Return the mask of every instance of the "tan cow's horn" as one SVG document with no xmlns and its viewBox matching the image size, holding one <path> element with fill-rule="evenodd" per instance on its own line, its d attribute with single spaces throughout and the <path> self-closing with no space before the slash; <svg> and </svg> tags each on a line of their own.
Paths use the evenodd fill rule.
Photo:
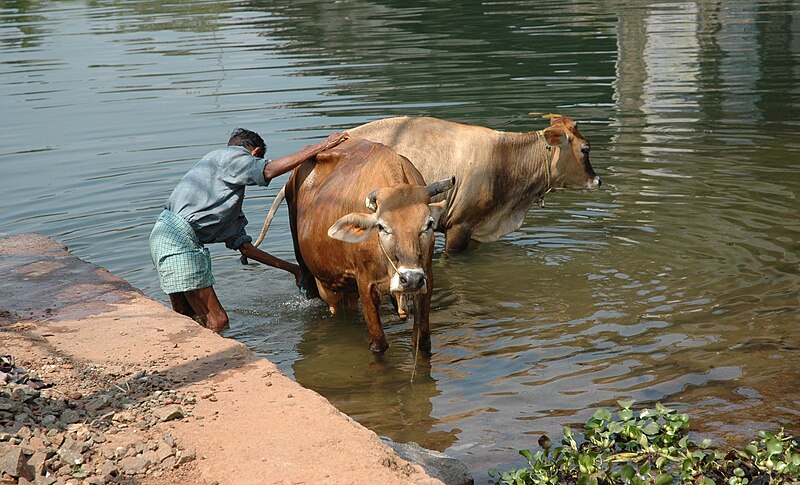
<svg viewBox="0 0 800 485">
<path fill-rule="evenodd" d="M 429 197 L 433 197 L 444 192 L 445 191 L 450 189 L 454 186 L 455 180 L 455 176 L 451 176 L 450 178 L 444 179 L 430 184 L 426 187 Z"/>
<path fill-rule="evenodd" d="M 365 202 L 366 207 L 374 213 L 377 209 L 376 199 L 379 191 L 379 189 L 375 189 L 367 195 Z"/>
</svg>

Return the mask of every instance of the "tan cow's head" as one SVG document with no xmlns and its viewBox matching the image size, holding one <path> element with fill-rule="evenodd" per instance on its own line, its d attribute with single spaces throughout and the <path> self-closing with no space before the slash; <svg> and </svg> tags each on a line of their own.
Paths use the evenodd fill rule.
<svg viewBox="0 0 800 485">
<path fill-rule="evenodd" d="M 558 189 L 581 189 L 590 190 L 597 189 L 601 184 L 600 178 L 596 175 L 589 161 L 590 144 L 579 131 L 577 124 L 570 118 L 562 116 L 550 119 L 551 126 L 545 129 L 543 133 L 547 143 L 551 148 L 547 158 L 550 160 L 551 188 Z M 553 150 L 557 150 L 557 157 L 550 154 Z"/>
<path fill-rule="evenodd" d="M 445 208 L 446 201 L 430 203 L 432 197 L 452 187 L 454 182 L 453 178 L 431 184 L 427 187 L 404 184 L 373 190 L 366 198 L 366 203 L 369 213 L 351 213 L 342 217 L 329 228 L 328 235 L 332 238 L 351 243 L 359 243 L 365 241 L 377 229 L 381 260 L 385 262 L 390 279 L 390 291 L 394 294 L 427 293 L 426 269 L 429 264 L 433 248 L 433 232 L 440 215 Z"/>
</svg>

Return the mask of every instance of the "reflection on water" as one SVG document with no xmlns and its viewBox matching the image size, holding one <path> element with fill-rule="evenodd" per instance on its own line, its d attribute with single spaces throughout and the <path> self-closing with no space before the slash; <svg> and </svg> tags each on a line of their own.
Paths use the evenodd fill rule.
<svg viewBox="0 0 800 485">
<path fill-rule="evenodd" d="M 548 207 L 531 209 L 520 231 L 451 259 L 436 251 L 432 320 L 434 354 L 429 362 L 414 362 L 410 349 L 410 327 L 384 309 L 390 349 L 380 361 L 368 354 L 363 318 L 355 313 L 329 317 L 323 304 L 302 300 L 287 274 L 255 265 L 244 267 L 224 247 L 212 247 L 218 292 L 234 323 L 225 336 L 236 338 L 376 432 L 449 452 L 467 463 L 480 482 L 487 467 L 509 464 L 543 432 L 557 435 L 561 426 L 583 422 L 595 407 L 613 405 L 615 400 L 660 401 L 693 414 L 698 431 L 733 442 L 747 438 L 752 430 L 798 420 L 800 336 L 800 255 L 798 101 L 800 94 L 800 15 L 792 1 L 611 2 L 437 2 L 359 1 L 332 3 L 306 1 L 162 3 L 150 1 L 74 3 L 15 1 L 0 6 L 0 97 L 6 122 L 0 134 L 0 163 L 4 170 L 0 232 L 39 232 L 58 238 L 79 256 L 106 267 L 163 302 L 147 251 L 147 236 L 164 200 L 185 171 L 238 125 L 258 130 L 268 143 L 268 156 L 279 157 L 335 131 L 388 115 L 425 114 L 507 130 L 531 131 L 547 124 L 528 112 L 566 113 L 577 120 L 592 145 L 593 164 L 605 184 L 594 194 L 564 193 L 548 196 Z M 251 188 L 244 206 L 254 234 L 285 177 L 266 189 Z M 293 257 L 283 207 L 264 244 L 279 257 Z"/>
</svg>

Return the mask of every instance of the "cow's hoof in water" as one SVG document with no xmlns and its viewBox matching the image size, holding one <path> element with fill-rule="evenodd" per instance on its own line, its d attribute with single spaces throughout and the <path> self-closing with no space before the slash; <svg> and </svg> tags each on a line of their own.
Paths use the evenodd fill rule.
<svg viewBox="0 0 800 485">
<path fill-rule="evenodd" d="M 430 358 L 432 354 L 432 347 L 431 342 L 429 334 L 427 338 L 422 337 L 420 339 L 418 348 L 415 350 L 422 356 L 426 358 Z"/>
<path fill-rule="evenodd" d="M 374 341 L 370 341 L 369 348 L 372 352 L 376 354 L 380 354 L 384 353 L 386 349 L 388 349 L 389 345 L 385 338 L 382 338 Z"/>
</svg>

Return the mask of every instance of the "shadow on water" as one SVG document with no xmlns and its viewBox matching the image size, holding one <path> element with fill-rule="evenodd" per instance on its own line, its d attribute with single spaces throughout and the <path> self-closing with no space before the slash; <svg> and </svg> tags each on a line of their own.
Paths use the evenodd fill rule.
<svg viewBox="0 0 800 485">
<path fill-rule="evenodd" d="M 329 399 L 336 407 L 379 434 L 388 436 L 398 442 L 414 441 L 425 447 L 440 450 L 446 449 L 456 441 L 455 430 L 441 430 L 438 421 L 433 415 L 433 399 L 440 394 L 429 364 L 422 357 L 415 361 L 411 346 L 411 324 L 397 322 L 396 314 L 393 323 L 389 313 L 382 315 L 382 319 L 389 322 L 386 331 L 390 346 L 383 356 L 374 356 L 366 347 L 366 331 L 363 317 L 350 312 L 322 319 L 311 323 L 297 347 L 300 357 L 292 366 L 295 378 L 300 384 L 316 390 Z"/>
<path fill-rule="evenodd" d="M 118 273 L 147 294 L 163 301 L 147 250 L 147 235 L 176 181 L 206 152 L 219 146 L 237 125 L 258 130 L 268 143 L 268 156 L 280 157 L 335 131 L 391 115 L 429 115 L 511 131 L 531 131 L 547 125 L 536 113 L 564 113 L 577 120 L 592 146 L 592 164 L 605 184 L 599 192 L 548 194 L 547 207 L 531 209 L 519 231 L 453 259 L 435 253 L 432 323 L 434 357 L 411 385 L 410 327 L 395 322 L 387 326 L 390 349 L 381 363 L 366 350 L 364 320 L 356 313 L 330 319 L 323 305 L 302 300 L 287 274 L 259 266 L 240 267 L 235 254 L 212 245 L 217 290 L 234 323 L 224 335 L 241 341 L 378 433 L 444 450 L 467 462 L 476 477 L 513 460 L 542 432 L 557 435 L 563 425 L 583 422 L 595 408 L 630 398 L 646 403 L 658 401 L 691 413 L 700 432 L 734 443 L 756 428 L 797 422 L 800 261 L 798 203 L 800 144 L 796 141 L 800 67 L 800 16 L 794 1 L 696 2 L 439 2 L 359 1 L 355 2 L 278 1 L 165 3 L 152 1 L 71 3 L 4 2 L 0 19 L 0 60 L 7 68 L 0 83 L 4 115 L 12 122 L 0 135 L 0 161 L 4 169 L 0 231 L 40 232 L 58 239 L 81 257 Z M 285 177 L 265 189 L 249 188 L 244 206 L 254 234 Z M 284 205 L 265 240 L 266 250 L 285 259 L 293 258 Z"/>
</svg>

